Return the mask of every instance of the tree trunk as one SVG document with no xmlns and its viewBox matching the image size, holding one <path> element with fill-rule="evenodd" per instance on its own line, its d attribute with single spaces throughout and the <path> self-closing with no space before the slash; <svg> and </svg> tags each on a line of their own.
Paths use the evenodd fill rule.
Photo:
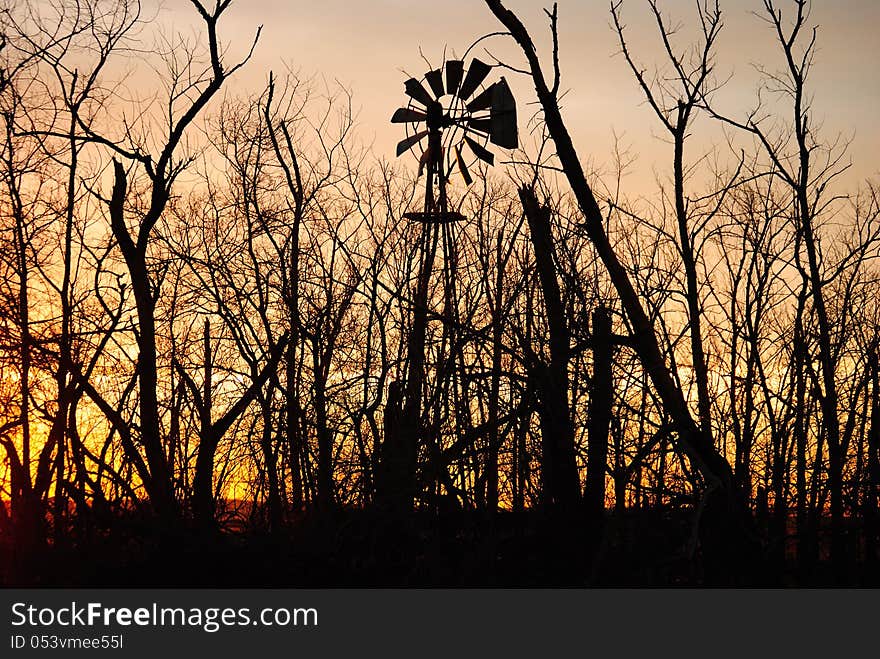
<svg viewBox="0 0 880 659">
<path fill-rule="evenodd" d="M 540 206 L 533 189 L 522 187 L 519 194 L 529 227 L 529 237 L 532 244 L 543 297 L 549 332 L 550 363 L 536 365 L 540 375 L 538 382 L 538 393 L 542 438 L 544 497 L 546 505 L 564 510 L 572 510 L 577 506 L 580 496 L 580 486 L 575 457 L 574 433 L 568 396 L 569 383 L 568 370 L 570 351 L 570 338 L 557 276 L 555 254 L 551 232 L 549 207 Z"/>
<path fill-rule="evenodd" d="M 600 529 L 604 519 L 605 507 L 605 483 L 612 402 L 612 327 L 610 310 L 604 307 L 599 307 L 593 311 L 592 331 L 593 369 L 591 384 L 590 414 L 588 428 L 588 455 L 586 485 L 584 498 L 588 523 Z M 619 488 L 615 487 L 616 495 L 620 496 Z M 625 488 L 625 479 L 617 478 L 616 482 L 622 480 Z"/>
<path fill-rule="evenodd" d="M 866 492 L 863 505 L 864 509 L 865 543 L 865 559 L 868 564 L 872 577 L 876 578 L 876 573 L 879 556 L 878 555 L 878 520 L 878 499 L 880 499 L 880 359 L 878 359 L 878 348 L 875 347 L 869 357 L 869 368 L 871 372 L 871 385 L 872 389 L 871 400 L 870 425 L 868 437 L 868 455 L 867 459 L 868 473 Z"/>
<path fill-rule="evenodd" d="M 689 110 L 681 100 L 678 107 L 678 119 L 674 133 L 674 160 L 673 165 L 675 206 L 681 251 L 686 281 L 686 295 L 692 359 L 698 397 L 698 417 L 700 427 L 705 437 L 710 441 L 712 437 L 711 418 L 711 406 L 708 385 L 708 372 L 702 336 L 701 308 L 693 243 L 690 233 L 684 190 L 684 141 L 687 135 Z"/>
<path fill-rule="evenodd" d="M 155 319 L 155 300 L 146 263 L 146 242 L 133 243 L 124 219 L 124 205 L 127 188 L 127 178 L 125 170 L 121 163 L 114 159 L 114 186 L 109 206 L 112 230 L 125 259 L 134 293 L 138 320 L 138 330 L 136 337 L 138 352 L 137 372 L 139 388 L 139 425 L 149 473 L 144 485 L 155 511 L 164 522 L 167 528 L 175 526 L 180 517 L 172 489 L 171 476 L 161 441 L 157 391 L 158 384 Z"/>
<path fill-rule="evenodd" d="M 282 511 L 278 471 L 277 460 L 273 444 L 273 429 L 271 403 L 271 394 L 261 397 L 262 433 L 260 442 L 267 478 L 267 485 L 268 527 L 270 532 L 276 532 L 282 525 Z"/>
<path fill-rule="evenodd" d="M 497 512 L 499 499 L 499 468 L 498 461 L 501 441 L 499 424 L 500 392 L 502 369 L 504 318 L 503 319 L 504 282 L 503 231 L 499 230 L 496 243 L 496 268 L 494 286 L 494 295 L 490 298 L 492 317 L 492 344 L 490 396 L 488 402 L 488 420 L 490 427 L 486 472 L 486 502 L 488 510 L 492 513 Z"/>
<path fill-rule="evenodd" d="M 328 426 L 327 411 L 326 386 L 327 370 L 320 357 L 320 333 L 317 333 L 312 347 L 314 375 L 313 388 L 317 439 L 318 443 L 318 480 L 317 485 L 318 505 L 325 511 L 333 507 L 334 500 L 334 493 L 332 459 L 332 435 Z"/>
<path fill-rule="evenodd" d="M 203 339 L 203 387 L 200 426 L 200 440 L 198 448 L 193 486 L 193 512 L 198 526 L 205 528 L 213 525 L 215 516 L 215 507 L 213 487 L 213 478 L 214 456 L 216 449 L 211 432 L 212 420 L 212 374 L 213 370 L 210 325 L 207 319 L 204 324 Z"/>
</svg>

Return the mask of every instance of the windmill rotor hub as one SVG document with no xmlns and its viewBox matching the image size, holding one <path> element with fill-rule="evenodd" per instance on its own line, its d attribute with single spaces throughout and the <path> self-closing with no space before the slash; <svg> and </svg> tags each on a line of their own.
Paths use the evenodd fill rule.
<svg viewBox="0 0 880 659">
<path fill-rule="evenodd" d="M 443 107 L 439 101 L 433 101 L 428 105 L 427 110 L 426 123 L 429 130 L 439 130 L 443 129 L 445 116 L 443 111 Z"/>
</svg>

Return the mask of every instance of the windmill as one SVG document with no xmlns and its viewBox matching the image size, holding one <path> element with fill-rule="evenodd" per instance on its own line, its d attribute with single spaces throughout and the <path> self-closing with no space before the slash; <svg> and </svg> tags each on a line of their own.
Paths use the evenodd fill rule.
<svg viewBox="0 0 880 659">
<path fill-rule="evenodd" d="M 451 174 L 458 172 L 467 186 L 474 182 L 470 169 L 477 161 L 493 166 L 496 159 L 488 145 L 511 149 L 518 147 L 515 100 L 504 77 L 486 86 L 492 67 L 474 57 L 466 70 L 464 60 L 449 60 L 441 67 L 428 72 L 420 79 L 411 77 L 403 83 L 409 103 L 394 112 L 390 122 L 405 124 L 407 136 L 397 144 L 396 153 L 398 157 L 410 150 L 418 160 L 418 175 L 426 174 L 423 211 L 404 213 L 405 218 L 422 224 L 420 239 L 420 269 L 412 306 L 412 324 L 407 343 L 407 369 L 403 395 L 392 435 L 387 434 L 383 460 L 388 463 L 389 485 L 401 507 L 409 509 L 418 493 L 417 461 L 422 432 L 421 400 L 424 381 L 428 291 L 438 245 L 442 236 L 444 305 L 443 318 L 454 321 L 457 307 L 454 275 L 456 254 L 453 225 L 465 218 L 459 213 L 449 210 L 446 189 Z M 446 380 L 437 383 L 443 398 L 457 398 L 456 367 L 460 351 L 455 321 L 445 322 L 440 352 L 448 366 Z"/>
<path fill-rule="evenodd" d="M 391 123 L 406 124 L 407 136 L 397 144 L 397 157 L 408 151 L 415 153 L 419 161 L 419 175 L 427 169 L 425 208 L 423 213 L 407 213 L 405 218 L 423 222 L 447 222 L 463 219 L 457 214 L 449 214 L 446 208 L 446 182 L 456 169 L 468 186 L 473 180 L 469 167 L 477 160 L 494 166 L 494 155 L 487 147 L 488 143 L 509 149 L 517 148 L 518 141 L 515 100 L 504 77 L 487 86 L 482 86 L 493 68 L 475 57 L 466 71 L 462 60 L 449 60 L 440 68 L 426 73 L 422 79 L 410 78 L 403 84 L 410 103 L 394 112 Z M 435 185 L 440 189 L 435 197 L 433 189 Z"/>
</svg>

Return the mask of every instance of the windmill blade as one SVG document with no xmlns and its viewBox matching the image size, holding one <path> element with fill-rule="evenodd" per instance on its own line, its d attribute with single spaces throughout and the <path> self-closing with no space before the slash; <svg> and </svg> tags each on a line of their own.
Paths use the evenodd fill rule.
<svg viewBox="0 0 880 659">
<path fill-rule="evenodd" d="M 463 100 L 467 100 L 488 75 L 491 70 L 491 66 L 475 58 L 473 59 L 463 82 L 458 91 L 458 96 Z"/>
<path fill-rule="evenodd" d="M 479 117 L 477 118 L 471 118 L 467 120 L 468 127 L 486 134 L 487 135 L 491 135 L 492 131 L 492 117 Z"/>
<path fill-rule="evenodd" d="M 456 160 L 459 170 L 466 185 L 469 186 L 473 183 L 473 179 L 461 154 L 461 150 L 460 145 L 456 145 L 455 150 Z"/>
<path fill-rule="evenodd" d="M 487 88 L 467 104 L 466 108 L 471 113 L 476 112 L 490 108 L 493 104 L 493 100 L 497 83 L 494 83 Z"/>
<path fill-rule="evenodd" d="M 485 117 L 483 118 L 469 118 L 467 121 L 467 126 L 481 132 L 491 135 L 491 131 L 493 125 L 491 117 Z"/>
<path fill-rule="evenodd" d="M 494 165 L 494 155 L 477 142 L 468 136 L 463 136 L 466 142 L 472 151 L 477 157 L 490 165 Z"/>
<path fill-rule="evenodd" d="M 446 75 L 446 89 L 449 94 L 455 94 L 462 80 L 464 69 L 464 62 L 459 60 L 450 60 L 445 63 Z"/>
<path fill-rule="evenodd" d="M 398 157 L 410 148 L 416 144 L 428 134 L 428 130 L 423 130 L 402 140 L 397 144 L 396 153 Z"/>
<path fill-rule="evenodd" d="M 437 99 L 444 95 L 443 75 L 441 69 L 436 69 L 426 74 L 426 79 L 434 95 Z"/>
<path fill-rule="evenodd" d="M 491 116 L 490 139 L 493 144 L 510 149 L 517 148 L 518 144 L 516 106 L 515 100 L 505 78 L 501 77 L 492 87 L 493 92 L 492 96 L 490 118 Z"/>
<path fill-rule="evenodd" d="M 434 100 L 418 80 L 414 78 L 410 78 L 405 83 L 405 90 L 407 95 L 426 106 L 429 106 Z"/>
<path fill-rule="evenodd" d="M 399 108 L 394 113 L 391 119 L 391 123 L 402 123 L 424 121 L 427 117 L 426 113 L 420 111 L 412 108 Z"/>
</svg>

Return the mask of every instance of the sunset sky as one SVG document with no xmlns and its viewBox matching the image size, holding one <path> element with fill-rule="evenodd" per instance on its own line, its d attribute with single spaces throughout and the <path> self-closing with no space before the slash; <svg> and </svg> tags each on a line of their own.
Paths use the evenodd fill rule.
<svg viewBox="0 0 880 659">
<path fill-rule="evenodd" d="M 709 67 L 700 61 L 707 0 L 610 0 L 565 0 L 558 2 L 559 96 L 539 104 L 523 53 L 482 0 L 30 0 L 9 0 L 2 14 L 0 204 L 0 585 L 593 586 L 880 586 L 880 127 L 880 0 L 816 0 L 809 17 L 797 16 L 798 0 L 722 0 L 723 23 Z M 389 122 L 396 109 L 409 105 L 404 83 L 461 58 L 471 73 L 475 57 L 498 68 L 456 88 L 466 111 L 407 88 L 428 111 L 396 115 L 430 124 L 431 131 Z M 502 0 L 529 29 L 551 87 L 555 47 L 544 0 Z M 469 137 L 474 186 L 455 143 L 471 127 L 491 144 L 494 179 L 481 167 L 492 159 Z M 809 61 L 803 124 L 786 89 L 802 96 L 803 58 Z M 509 127 L 511 92 L 518 107 L 519 152 Z M 783 12 L 779 35 L 765 11 L 771 1 Z M 396 144 L 409 136 L 414 153 L 395 161 Z M 447 176 L 444 158 L 455 153 L 462 175 Z M 557 100 L 577 153 L 558 124 Z M 803 31 L 786 43 L 792 21 Z"/>
<path fill-rule="evenodd" d="M 475 38 L 500 28 L 482 0 L 448 0 L 436 3 L 399 0 L 292 2 L 285 0 L 252 0 L 234 3 L 221 22 L 221 34 L 235 54 L 243 51 L 260 23 L 264 30 L 253 60 L 230 89 L 260 90 L 270 69 L 282 71 L 286 62 L 305 77 L 316 75 L 341 82 L 353 91 L 355 108 L 359 110 L 359 134 L 381 156 L 392 158 L 402 127 L 389 125 L 390 114 L 403 100 L 404 71 L 420 77 L 427 69 L 418 49 L 437 67 L 444 51 L 461 55 Z M 607 165 L 615 131 L 640 159 L 633 177 L 649 184 L 658 163 L 665 164 L 669 148 L 658 140 L 659 126 L 621 55 L 610 20 L 609 3 L 589 0 L 562 0 L 559 4 L 562 74 L 562 88 L 569 90 L 563 109 L 583 159 Z M 850 151 L 853 164 L 849 181 L 877 175 L 880 132 L 876 120 L 880 99 L 880 79 L 876 67 L 880 54 L 876 28 L 880 23 L 880 4 L 874 0 L 816 1 L 810 22 L 819 26 L 817 56 L 810 88 L 814 95 L 814 117 L 823 121 L 822 134 L 830 140 L 839 134 L 856 137 Z M 718 96 L 719 107 L 740 118 L 754 102 L 758 77 L 752 65 L 758 62 L 774 70 L 784 65 L 771 28 L 752 14 L 763 10 L 760 0 L 721 3 L 725 24 L 718 45 L 718 76 L 733 78 Z M 622 6 L 631 50 L 649 72 L 661 61 L 656 29 L 646 3 L 629 0 Z M 507 5 L 520 15 L 547 57 L 547 24 L 540 1 L 510 0 Z M 666 14 L 683 25 L 676 44 L 686 46 L 695 35 L 696 15 L 693 1 L 673 0 L 660 3 Z M 194 10 L 186 0 L 165 0 L 158 13 L 160 24 L 186 30 L 186 24 L 196 25 Z M 507 73 L 520 107 L 521 132 L 535 94 L 526 79 Z M 483 42 L 495 55 L 520 65 L 522 61 L 505 37 Z M 719 139 L 718 125 L 704 120 L 695 126 L 695 143 L 708 144 Z M 791 14 L 794 4 L 781 0 L 778 7 Z"/>
</svg>

